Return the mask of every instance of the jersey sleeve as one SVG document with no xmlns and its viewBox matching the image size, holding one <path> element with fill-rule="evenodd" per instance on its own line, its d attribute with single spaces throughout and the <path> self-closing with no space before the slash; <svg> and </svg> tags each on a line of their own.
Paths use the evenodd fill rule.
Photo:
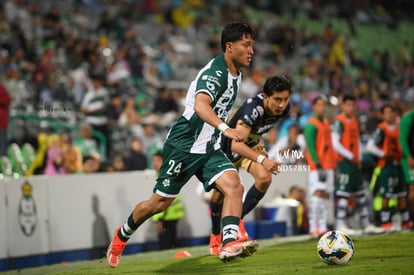
<svg viewBox="0 0 414 275">
<path fill-rule="evenodd" d="M 258 104 L 252 99 L 248 99 L 245 103 L 240 109 L 241 113 L 243 114 L 239 117 L 239 121 L 240 120 L 247 125 L 252 128 L 256 125 L 260 125 L 260 123 L 261 119 L 264 114 L 264 110 L 262 106 Z"/>
<path fill-rule="evenodd" d="M 201 75 L 197 78 L 196 87 L 196 94 L 200 92 L 202 92 L 207 93 L 211 98 L 213 102 L 216 97 L 217 97 L 220 91 L 221 84 L 223 76 L 222 77 L 223 73 L 220 71 L 215 71 L 213 67 L 210 69 L 205 71 L 201 73 Z"/>
<path fill-rule="evenodd" d="M 382 144 L 384 140 L 384 136 L 385 134 L 383 130 L 379 128 L 377 128 L 374 132 L 372 136 L 372 140 L 373 140 L 375 145 L 377 145 L 377 146 Z"/>
<path fill-rule="evenodd" d="M 343 130 L 343 123 L 341 121 L 337 120 L 335 120 L 331 125 L 331 131 L 339 135 L 340 136 L 342 134 Z"/>
</svg>

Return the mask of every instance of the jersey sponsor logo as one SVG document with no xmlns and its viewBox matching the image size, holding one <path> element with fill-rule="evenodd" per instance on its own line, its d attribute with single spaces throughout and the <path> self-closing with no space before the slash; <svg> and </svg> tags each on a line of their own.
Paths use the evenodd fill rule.
<svg viewBox="0 0 414 275">
<path fill-rule="evenodd" d="M 233 89 L 227 89 L 223 94 L 218 100 L 216 105 L 214 109 L 217 114 L 218 117 L 222 119 L 224 118 L 225 119 L 227 118 L 229 113 L 227 110 L 227 108 L 231 102 L 233 98 L 234 93 Z"/>
<path fill-rule="evenodd" d="M 203 75 L 201 79 L 204 81 L 206 81 L 206 86 L 210 91 L 214 91 L 216 86 L 221 87 L 221 85 L 219 81 L 219 78 L 211 75 Z"/>
</svg>

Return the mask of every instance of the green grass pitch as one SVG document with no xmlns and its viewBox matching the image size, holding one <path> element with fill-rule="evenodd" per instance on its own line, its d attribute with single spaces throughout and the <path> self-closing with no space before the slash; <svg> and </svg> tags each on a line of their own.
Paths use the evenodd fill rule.
<svg viewBox="0 0 414 275">
<path fill-rule="evenodd" d="M 105 258 L 99 260 L 74 262 L 5 272 L 4 274 L 130 274 L 265 274 L 406 274 L 414 274 L 414 232 L 405 232 L 380 235 L 354 237 L 355 252 L 353 259 L 345 266 L 331 266 L 324 263 L 319 259 L 316 250 L 317 239 L 311 239 L 307 236 L 280 238 L 265 240 L 259 240 L 259 250 L 251 257 L 236 259 L 227 263 L 221 262 L 218 257 L 208 255 L 208 246 L 191 247 L 123 256 L 119 267 L 115 269 L 108 267 Z M 174 260 L 173 255 L 178 251 L 187 250 L 192 256 Z"/>
</svg>

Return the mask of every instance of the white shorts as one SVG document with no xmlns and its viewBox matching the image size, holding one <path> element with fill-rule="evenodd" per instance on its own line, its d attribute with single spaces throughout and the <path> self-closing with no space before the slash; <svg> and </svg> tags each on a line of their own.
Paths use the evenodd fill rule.
<svg viewBox="0 0 414 275">
<path fill-rule="evenodd" d="M 309 173 L 309 194 L 312 195 L 316 190 L 320 190 L 324 191 L 329 194 L 332 194 L 334 190 L 334 170 L 332 169 L 328 169 L 330 170 L 326 170 L 327 176 L 327 178 L 325 182 L 323 182 L 319 181 L 318 172 L 317 170 L 311 171 Z"/>
</svg>

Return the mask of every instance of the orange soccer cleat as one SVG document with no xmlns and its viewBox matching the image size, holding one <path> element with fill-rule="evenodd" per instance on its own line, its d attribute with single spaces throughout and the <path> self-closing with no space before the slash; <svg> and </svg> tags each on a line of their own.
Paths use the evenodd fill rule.
<svg viewBox="0 0 414 275">
<path fill-rule="evenodd" d="M 209 242 L 210 250 L 210 255 L 219 255 L 220 248 L 221 246 L 222 238 L 221 234 L 218 234 L 216 235 L 212 233 L 210 235 L 210 244 Z"/>
<path fill-rule="evenodd" d="M 123 241 L 118 237 L 118 233 L 121 228 L 120 226 L 116 231 L 111 242 L 108 247 L 107 252 L 107 260 L 110 267 L 115 268 L 119 265 L 121 255 L 127 243 Z"/>
<path fill-rule="evenodd" d="M 245 221 L 241 219 L 239 225 L 239 230 L 237 239 L 238 241 L 242 241 L 243 242 L 248 240 L 249 238 L 247 231 L 245 229 L 244 222 Z"/>
<path fill-rule="evenodd" d="M 251 241 L 247 241 L 243 242 L 239 241 L 235 241 L 228 243 L 223 247 L 220 249 L 219 254 L 219 258 L 224 262 L 226 262 L 231 260 L 239 256 L 240 257 L 247 257 L 253 254 L 257 249 L 258 245 L 256 241 L 252 240 Z"/>
</svg>

